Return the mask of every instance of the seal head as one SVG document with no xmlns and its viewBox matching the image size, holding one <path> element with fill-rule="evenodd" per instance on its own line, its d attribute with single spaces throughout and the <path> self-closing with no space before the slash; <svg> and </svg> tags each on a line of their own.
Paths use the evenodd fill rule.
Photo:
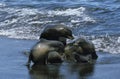
<svg viewBox="0 0 120 79">
<path fill-rule="evenodd" d="M 55 40 L 63 42 L 65 45 L 66 43 L 66 39 L 74 39 L 73 34 L 72 36 L 72 31 L 66 26 L 62 25 L 58 24 L 60 25 L 56 24 L 52 24 L 54 25 L 47 25 L 44 29 L 40 36 L 40 40 L 42 38 L 49 40 Z"/>
</svg>

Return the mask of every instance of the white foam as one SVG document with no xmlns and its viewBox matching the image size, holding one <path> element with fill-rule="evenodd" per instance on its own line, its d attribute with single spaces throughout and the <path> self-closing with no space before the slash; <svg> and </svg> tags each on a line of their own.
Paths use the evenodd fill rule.
<svg viewBox="0 0 120 79">
<path fill-rule="evenodd" d="M 17 19 L 8 20 L 10 19 L 6 20 L 2 22 L 0 22 L 0 26 L 6 26 L 17 22 Z"/>
<path fill-rule="evenodd" d="M 117 42 L 120 43 L 120 38 L 119 36 Z"/>
<path fill-rule="evenodd" d="M 20 16 L 30 15 L 34 15 L 38 13 L 40 13 L 38 9 L 34 9 L 26 8 L 3 8 L 5 9 L 0 8 L 0 11 L 4 11 L 10 13 L 8 14 L 12 14 Z"/>
<path fill-rule="evenodd" d="M 35 15 L 39 14 L 39 15 L 43 16 L 41 15 L 45 16 L 45 18 L 49 17 L 60 16 L 74 16 L 69 19 L 70 21 L 71 19 L 71 23 L 78 23 L 83 21 L 87 21 L 94 22 L 96 21 L 91 17 L 86 14 L 85 13 L 86 9 L 83 7 L 78 7 L 80 8 L 71 9 L 71 8 L 64 10 L 46 10 L 48 11 L 44 10 L 33 9 L 27 8 L 3 8 L 5 9 L 0 8 L 0 11 L 3 12 L 7 12 L 8 14 L 8 16 L 17 16 L 14 20 L 14 18 L 11 20 L 8 19 L 0 23 L 1 26 L 8 25 L 13 23 L 17 23 L 19 20 L 19 24 L 20 22 L 22 23 L 26 22 L 24 23 L 29 23 L 30 20 L 35 18 Z M 46 22 L 44 23 L 49 23 L 46 21 L 40 22 L 36 21 L 36 22 L 41 23 Z M 34 15 L 34 17 L 30 17 L 30 15 Z M 50 21 L 48 22 L 53 22 L 51 21 Z M 32 21 L 31 23 L 33 23 Z"/>
<path fill-rule="evenodd" d="M 7 4 L 1 3 L 0 2 L 0 7 L 5 7 L 6 5 Z"/>
<path fill-rule="evenodd" d="M 41 13 L 36 9 L 32 9 L 24 8 L 22 9 L 18 9 L 19 11 L 18 15 L 24 16 L 29 15 L 36 15 L 37 13 Z"/>
<path fill-rule="evenodd" d="M 33 30 L 29 30 L 29 27 L 18 27 L 20 28 L 16 28 L 5 30 L 0 30 L 0 35 L 7 36 L 10 38 L 24 39 L 38 39 L 40 37 L 38 36 L 37 36 L 33 33 L 30 32 Z"/>
<path fill-rule="evenodd" d="M 29 24 L 42 24 L 51 23 L 53 21 L 31 21 L 33 22 L 29 22 Z"/>
<path fill-rule="evenodd" d="M 96 21 L 92 18 L 87 15 L 85 15 L 83 19 L 83 21 L 89 21 L 95 23 Z"/>
<path fill-rule="evenodd" d="M 78 7 L 80 8 L 71 9 L 71 8 L 64 10 L 59 10 L 53 11 L 55 10 L 48 11 L 47 15 L 48 13 L 48 16 L 54 16 L 52 17 L 57 16 L 73 16 L 71 20 L 71 22 L 76 23 L 83 21 L 88 21 L 95 22 L 95 20 L 91 17 L 86 14 L 85 13 L 86 10 L 85 7 Z M 74 19 L 74 17 L 75 17 L 75 18 Z M 79 19 L 80 18 L 82 19 Z"/>
<path fill-rule="evenodd" d="M 57 15 L 68 16 L 73 15 L 77 16 L 81 16 L 81 13 L 82 15 L 85 10 L 85 8 L 83 7 L 79 7 L 81 8 L 71 9 L 71 8 L 64 10 L 59 10 L 53 11 L 55 10 L 51 11 L 48 11 L 49 16 L 50 15 L 54 15 L 52 14 Z"/>
<path fill-rule="evenodd" d="M 115 37 L 111 38 L 113 37 L 105 38 L 107 37 L 101 37 L 103 38 L 98 38 L 91 41 L 94 43 L 96 50 L 97 51 L 110 52 L 108 53 L 116 54 L 120 53 L 120 42 L 119 41 L 120 37 L 113 38 Z"/>
</svg>

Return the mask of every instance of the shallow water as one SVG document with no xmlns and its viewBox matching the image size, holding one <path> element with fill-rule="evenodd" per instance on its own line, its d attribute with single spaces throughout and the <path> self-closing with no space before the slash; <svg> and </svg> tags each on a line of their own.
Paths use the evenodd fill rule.
<svg viewBox="0 0 120 79">
<path fill-rule="evenodd" d="M 120 71 L 120 55 L 118 54 L 113 54 L 101 52 L 97 52 L 97 53 L 99 57 L 96 62 L 95 64 L 81 64 L 77 63 L 75 64 L 71 63 L 67 63 L 65 62 L 61 64 L 51 64 L 47 65 L 33 66 L 32 68 L 28 69 L 25 65 L 27 61 L 28 57 L 22 52 L 29 51 L 32 46 L 38 41 L 36 40 L 24 40 L 12 39 L 5 37 L 1 37 L 0 40 L 0 47 L 1 51 L 0 56 L 1 56 L 0 59 L 0 79 L 35 79 L 115 79 L 120 77 L 119 75 Z"/>
<path fill-rule="evenodd" d="M 119 78 L 120 60 L 120 25 L 120 4 L 119 6 L 120 2 L 119 0 L 0 0 L 0 51 L 1 49 L 0 58 L 0 79 L 46 79 L 80 79 L 78 78 L 87 79 L 115 79 Z M 38 67 L 37 71 L 35 66 L 32 70 L 28 70 L 26 66 L 25 65 L 27 61 L 27 56 L 22 52 L 27 51 L 29 51 L 32 46 L 37 42 L 40 34 L 45 25 L 51 23 L 58 23 L 66 25 L 71 28 L 75 37 L 75 38 L 82 37 L 86 38 L 93 42 L 95 46 L 97 53 L 99 57 L 95 64 L 94 65 L 88 64 L 70 64 L 64 63 L 60 65 L 50 65 Z"/>
</svg>

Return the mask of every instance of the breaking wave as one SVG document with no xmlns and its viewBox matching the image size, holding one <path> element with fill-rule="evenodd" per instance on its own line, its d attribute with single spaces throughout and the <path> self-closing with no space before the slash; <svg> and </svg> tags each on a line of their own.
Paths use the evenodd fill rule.
<svg viewBox="0 0 120 79">
<path fill-rule="evenodd" d="M 10 8 L 3 6 L 4 7 L 0 8 L 0 13 L 1 11 L 0 18 L 0 35 L 4 35 L 11 38 L 29 39 L 37 39 L 40 34 L 41 31 L 45 24 L 52 23 L 59 23 L 67 25 L 69 24 L 70 26 L 72 23 L 89 22 L 95 22 L 95 20 L 91 17 L 89 15 L 85 14 L 86 9 L 84 7 L 74 8 L 70 8 L 63 10 L 45 10 L 30 8 L 16 8 L 8 7 Z M 0 5 L 2 5 L 1 3 Z"/>
<path fill-rule="evenodd" d="M 108 19 L 104 13 L 111 12 L 110 14 L 116 14 L 114 12 L 110 11 L 105 12 L 101 12 L 101 10 L 104 11 L 106 11 L 106 9 L 104 10 L 104 7 L 100 8 L 94 8 L 92 4 L 91 8 L 89 4 L 91 11 L 95 11 L 92 13 L 95 14 L 97 18 L 101 19 L 100 20 L 96 20 L 93 16 L 89 15 L 88 11 L 85 6 L 69 7 L 53 9 L 44 9 L 44 7 L 42 8 L 22 7 L 16 6 L 18 7 L 12 7 L 6 6 L 8 5 L 4 3 L 0 3 L 0 35 L 2 36 L 6 36 L 10 38 L 25 39 L 38 39 L 41 32 L 45 24 L 54 23 L 58 23 L 66 25 L 74 30 L 78 30 L 73 33 L 80 32 L 91 33 L 91 35 L 87 36 L 83 33 L 83 36 L 86 37 L 91 40 L 94 44 L 96 49 L 96 51 L 108 52 L 111 53 L 116 54 L 120 53 L 120 37 L 119 35 L 117 36 L 104 35 L 104 34 L 101 36 L 99 35 L 103 33 L 101 32 L 109 32 L 109 27 L 108 28 L 107 24 L 112 24 L 108 26 L 114 26 L 119 29 L 120 28 L 116 26 L 118 25 L 114 25 L 107 20 L 109 20 L 109 16 Z M 116 34 L 117 34 L 116 29 L 113 28 L 115 27 L 111 27 L 111 28 L 113 31 L 109 33 L 113 33 L 114 31 L 114 29 Z M 97 27 L 93 24 L 99 24 Z M 112 22 L 113 21 L 110 17 L 110 22 Z M 114 20 L 115 21 L 119 20 L 119 18 L 116 20 L 115 18 Z M 98 31 L 101 33 L 99 34 L 97 36 Z M 106 17 L 103 21 L 104 15 Z M 76 35 L 77 38 L 80 35 Z M 119 7 L 114 10 L 119 9 Z M 118 21 L 116 24 L 119 23 Z M 88 29 L 93 28 L 90 30 Z M 95 3 L 94 4 L 97 6 Z M 109 7 L 108 5 L 107 7 Z M 101 22 L 101 26 L 100 24 Z M 106 26 L 105 24 L 106 22 Z M 107 28 L 108 30 L 106 30 Z M 105 25 L 102 25 L 103 24 Z M 107 27 L 104 27 L 105 26 Z M 102 28 L 104 29 L 101 29 Z"/>
<path fill-rule="evenodd" d="M 120 37 L 108 36 L 107 37 L 103 36 L 105 37 L 100 37 L 93 40 L 91 41 L 94 43 L 96 50 L 97 51 L 104 52 L 113 53 L 111 54 L 116 54 L 120 53 Z"/>
</svg>

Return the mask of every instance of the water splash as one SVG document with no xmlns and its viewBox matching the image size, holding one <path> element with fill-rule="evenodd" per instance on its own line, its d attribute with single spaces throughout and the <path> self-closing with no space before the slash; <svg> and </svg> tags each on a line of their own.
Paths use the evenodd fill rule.
<svg viewBox="0 0 120 79">
<path fill-rule="evenodd" d="M 97 51 L 108 52 L 113 54 L 117 54 L 120 53 L 120 37 L 108 36 L 107 37 L 103 36 L 101 37 L 99 37 L 92 40 L 93 44 L 94 43 L 96 50 Z"/>
</svg>

